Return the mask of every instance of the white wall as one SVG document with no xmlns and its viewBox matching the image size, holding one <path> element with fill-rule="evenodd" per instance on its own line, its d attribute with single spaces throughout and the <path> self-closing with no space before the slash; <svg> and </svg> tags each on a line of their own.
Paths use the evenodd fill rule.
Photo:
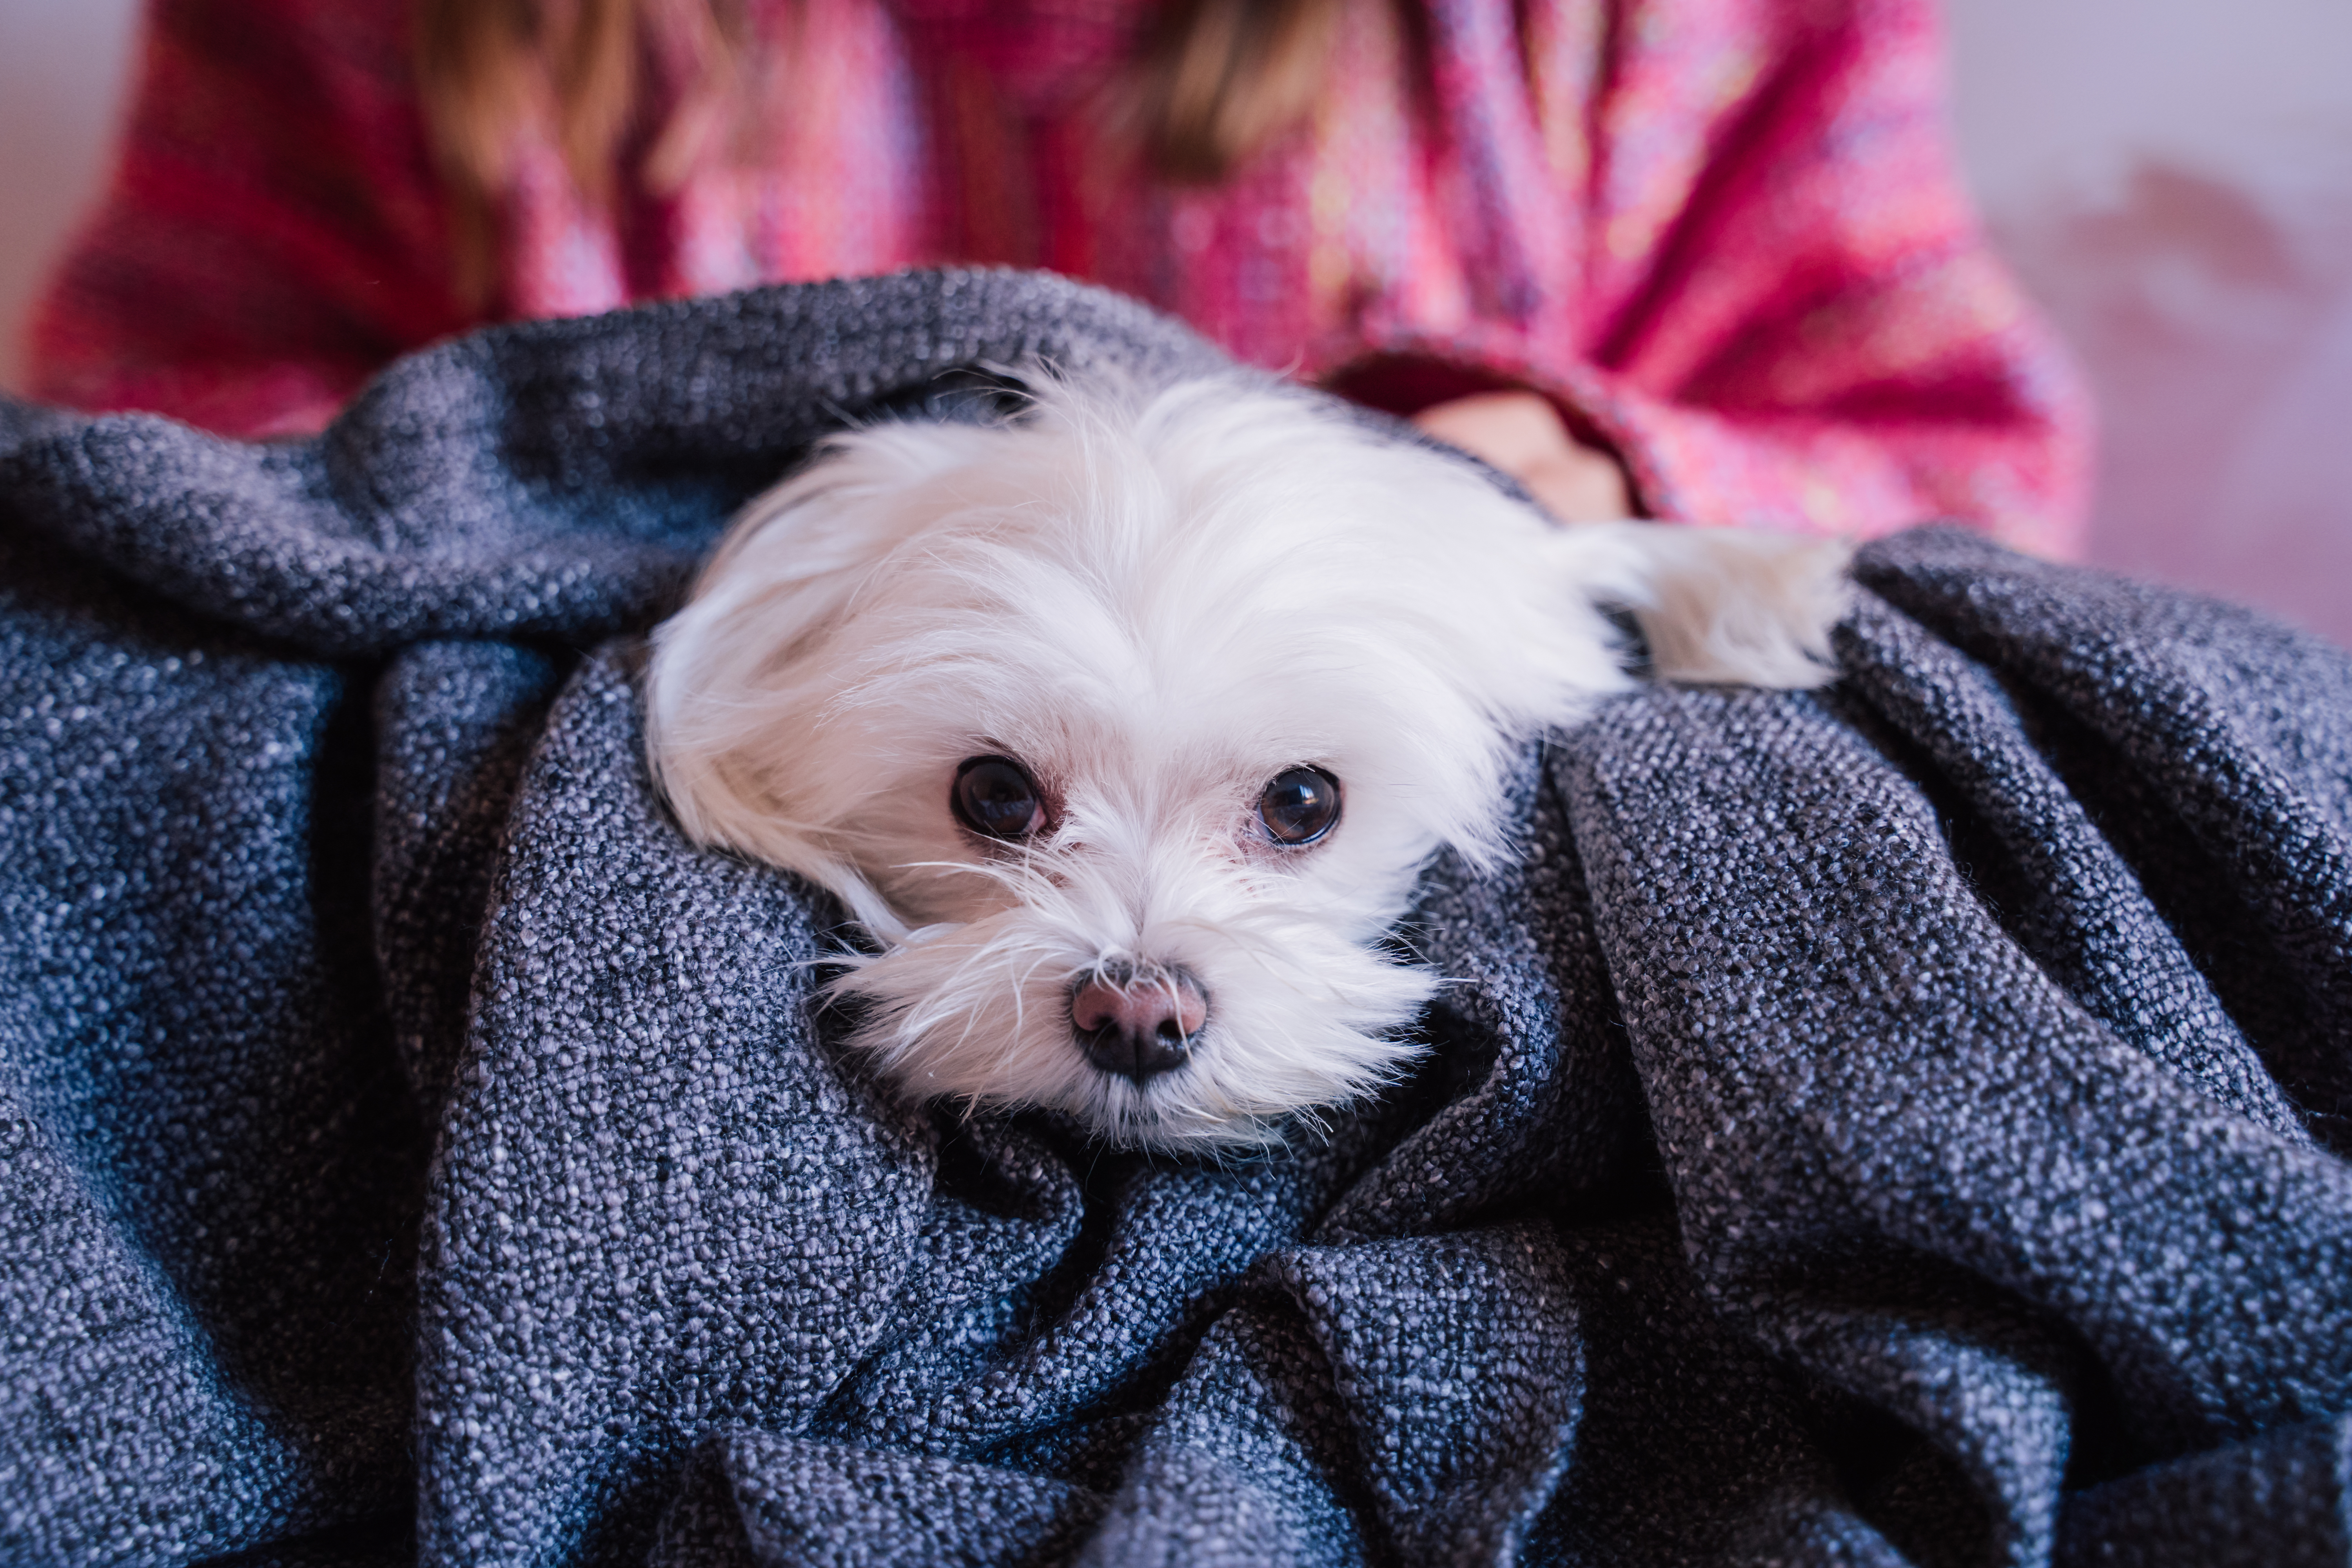
<svg viewBox="0 0 2352 1568">
<path fill-rule="evenodd" d="M 2265 605 L 2352 645 L 2352 0 L 1948 0 L 1963 159 L 1995 235 L 2046 310 L 2080 349 L 2103 399 L 2106 427 L 2094 553 L 2105 563 Z M 133 0 L 0 0 L 0 385 L 16 385 L 18 324 L 33 288 L 100 174 L 111 114 L 125 75 Z"/>
<path fill-rule="evenodd" d="M 2093 552 L 2103 563 L 2261 605 L 2352 645 L 2352 3 L 2318 0 L 1948 0 L 1961 151 L 1994 234 L 2032 291 L 2083 355 L 2099 395 L 2105 426 Z"/>
<path fill-rule="evenodd" d="M 19 386 L 21 320 L 41 277 L 103 174 L 117 103 L 126 86 L 136 0 L 0 0 L 0 388 Z"/>
<path fill-rule="evenodd" d="M 2242 166 L 2284 153 L 2306 164 L 2334 151 L 2339 163 L 2352 163 L 2352 6 L 2344 0 L 1946 0 L 1960 142 L 1978 195 L 1991 209 L 2011 207 L 2041 197 L 2056 180 L 2108 174 L 2143 155 Z"/>
</svg>

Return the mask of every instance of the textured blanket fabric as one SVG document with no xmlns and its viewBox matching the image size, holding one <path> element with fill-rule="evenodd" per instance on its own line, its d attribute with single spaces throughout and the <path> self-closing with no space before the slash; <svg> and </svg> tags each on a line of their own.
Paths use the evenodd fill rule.
<svg viewBox="0 0 2352 1568">
<path fill-rule="evenodd" d="M 1412 939 L 1448 975 L 1419 1077 L 1279 1155 L 1222 1166 L 1119 1153 L 1038 1119 L 961 1121 L 882 1095 L 835 1053 L 810 995 L 835 914 L 788 877 L 687 845 L 647 785 L 632 686 L 633 647 L 733 506 L 844 417 L 925 401 L 943 367 L 1039 354 L 1162 373 L 1213 361 L 1195 339 L 1109 297 L 1022 274 L 947 274 L 799 288 L 481 335 L 404 362 L 317 442 L 245 447 L 140 417 L 87 420 L 0 405 L 0 1558 L 12 1563 L 2344 1563 L 2352 1540 L 2352 659 L 2253 616 L 1926 531 L 1871 549 L 1837 686 L 1815 695 L 1644 689 L 1528 759 L 1517 786 L 1526 856 L 1496 879 L 1433 866 Z"/>
</svg>

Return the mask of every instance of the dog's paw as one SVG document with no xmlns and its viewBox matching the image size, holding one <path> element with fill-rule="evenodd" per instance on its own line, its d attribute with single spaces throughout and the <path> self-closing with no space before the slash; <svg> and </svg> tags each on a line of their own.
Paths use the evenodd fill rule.
<svg viewBox="0 0 2352 1568">
<path fill-rule="evenodd" d="M 1830 631 L 1850 608 L 1852 546 L 1845 542 L 1748 530 L 1645 525 L 1642 549 L 1649 563 L 1647 604 L 1634 605 L 1657 678 L 1678 682 L 1738 684 L 1774 689 L 1808 689 L 1827 683 L 1837 676 L 1830 649 Z"/>
</svg>

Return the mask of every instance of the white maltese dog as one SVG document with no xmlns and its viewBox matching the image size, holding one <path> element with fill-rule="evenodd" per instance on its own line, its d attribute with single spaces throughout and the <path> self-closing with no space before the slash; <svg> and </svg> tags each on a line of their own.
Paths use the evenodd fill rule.
<svg viewBox="0 0 2352 1568">
<path fill-rule="evenodd" d="M 1506 773 L 1529 737 L 1576 721 L 1629 681 L 1605 605 L 1630 608 L 1664 679 L 1796 688 L 1825 681 L 1828 628 L 1843 608 L 1843 546 L 1769 534 L 1636 523 L 1557 526 L 1460 457 L 1381 433 L 1327 401 L 1239 374 L 1154 389 L 1041 377 L 1024 415 L 992 425 L 889 422 L 832 437 L 809 467 L 746 509 L 684 608 L 655 633 L 646 687 L 651 765 L 689 836 L 795 871 L 838 896 L 875 941 L 832 986 L 859 1005 L 851 1043 L 884 1075 L 920 1098 L 1064 1110 L 1114 1142 L 1160 1148 L 1271 1142 L 1292 1114 L 1360 1096 L 1393 1078 L 1418 1052 L 1408 1028 L 1440 979 L 1380 943 L 1441 846 L 1486 867 L 1511 852 L 1499 815 Z"/>
</svg>

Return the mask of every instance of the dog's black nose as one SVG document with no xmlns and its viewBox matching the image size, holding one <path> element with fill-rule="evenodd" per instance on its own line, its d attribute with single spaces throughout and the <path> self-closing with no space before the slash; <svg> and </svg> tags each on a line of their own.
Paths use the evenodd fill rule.
<svg viewBox="0 0 2352 1568">
<path fill-rule="evenodd" d="M 1207 1022 L 1208 1000 L 1196 981 L 1180 970 L 1109 963 L 1082 977 L 1071 994 L 1070 1015 L 1076 1038 L 1093 1065 L 1139 1082 L 1182 1065 L 1189 1056 L 1193 1037 Z"/>
</svg>

